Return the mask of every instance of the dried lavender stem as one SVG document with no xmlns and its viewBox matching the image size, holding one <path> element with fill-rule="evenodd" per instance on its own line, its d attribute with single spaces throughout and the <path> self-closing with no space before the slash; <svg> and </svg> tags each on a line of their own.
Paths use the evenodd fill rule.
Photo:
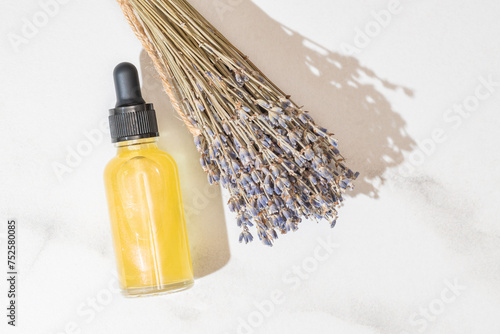
<svg viewBox="0 0 500 334">
<path fill-rule="evenodd" d="M 169 74 L 184 107 L 183 119 L 196 134 L 195 144 L 201 156 L 201 163 L 211 184 L 220 184 L 230 192 L 229 208 L 237 214 L 237 223 L 243 229 L 239 240 L 247 242 L 254 240 L 249 228 L 254 226 L 261 241 L 267 245 L 272 245 L 278 234 L 296 230 L 303 219 L 329 219 L 333 228 L 337 217 L 336 207 L 342 203 L 344 190 L 352 188 L 352 182 L 358 175 L 345 166 L 344 159 L 337 148 L 337 142 L 331 133 L 316 124 L 310 116 L 298 106 L 257 68 L 248 58 L 231 43 L 185 0 L 118 0 L 132 8 L 160 59 L 163 67 L 160 71 Z"/>
</svg>

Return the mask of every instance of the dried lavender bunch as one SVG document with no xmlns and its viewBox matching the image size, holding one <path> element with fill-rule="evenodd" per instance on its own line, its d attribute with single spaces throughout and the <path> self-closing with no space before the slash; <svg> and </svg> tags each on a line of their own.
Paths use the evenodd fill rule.
<svg viewBox="0 0 500 334">
<path fill-rule="evenodd" d="M 327 130 L 316 124 L 306 111 L 297 105 L 262 73 L 252 62 L 226 39 L 185 0 L 120 0 L 123 11 L 155 64 L 166 89 L 181 117 L 193 134 L 195 144 L 201 156 L 200 160 L 211 184 L 220 184 L 230 192 L 229 209 L 237 214 L 237 223 L 243 230 L 238 240 L 247 243 L 254 240 L 249 228 L 255 227 L 259 240 L 271 247 L 278 234 L 296 230 L 303 219 L 329 220 L 332 227 L 336 224 L 337 208 L 343 200 L 344 191 L 352 187 L 352 182 L 359 175 L 345 166 L 343 158 L 338 149 L 337 140 Z M 182 101 L 182 109 L 177 105 L 176 100 Z"/>
</svg>

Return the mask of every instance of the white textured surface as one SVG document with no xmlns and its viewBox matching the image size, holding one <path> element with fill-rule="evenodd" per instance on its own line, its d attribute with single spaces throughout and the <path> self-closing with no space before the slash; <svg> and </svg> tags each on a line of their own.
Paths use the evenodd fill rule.
<svg viewBox="0 0 500 334">
<path fill-rule="evenodd" d="M 326 224 L 305 223 L 298 232 L 280 239 L 272 250 L 256 242 L 245 246 L 237 243 L 238 230 L 230 214 L 224 217 L 223 200 L 217 189 L 208 189 L 188 134 L 173 114 L 138 43 L 114 1 L 68 1 L 16 51 L 9 39 L 43 10 L 38 1 L 3 0 L 0 15 L 0 139 L 0 202 L 1 272 L 5 272 L 5 221 L 12 217 L 18 218 L 20 246 L 19 325 L 15 333 L 364 333 L 492 333 L 500 333 L 500 253 L 498 148 L 500 85 L 465 118 L 446 112 L 456 104 L 471 102 L 482 77 L 500 82 L 499 53 L 500 5 L 499 1 L 405 1 L 390 23 L 352 56 L 344 52 L 346 43 L 355 46 L 356 29 L 374 28 L 372 12 L 389 8 L 390 1 L 286 0 L 193 0 L 193 4 L 259 65 L 264 72 L 337 135 L 349 164 L 363 174 L 356 191 L 349 196 L 336 229 L 330 230 Z M 102 182 L 102 169 L 115 152 L 105 134 L 73 170 L 59 180 L 53 170 L 53 162 L 64 163 L 67 155 L 85 141 L 85 132 L 92 132 L 99 140 L 99 125 L 114 102 L 111 71 L 119 61 L 131 61 L 141 66 L 145 94 L 160 113 L 162 147 L 172 153 L 180 164 L 197 282 L 189 292 L 164 297 L 126 300 L 108 288 L 115 283 L 109 224 Z M 400 172 L 422 156 L 416 143 L 427 142 L 439 128 L 446 138 L 408 175 Z M 331 241 L 336 244 L 331 253 L 320 251 L 320 244 Z M 6 286 L 0 279 L 0 303 L 4 306 Z M 305 266 L 311 273 L 298 273 L 295 266 Z M 453 292 L 448 287 L 456 283 L 464 289 Z M 7 328 L 2 310 L 0 328 Z M 272 308 L 266 301 L 278 297 Z M 265 305 L 268 309 L 260 312 L 257 304 Z M 478 93 L 489 93 L 483 86 Z"/>
</svg>

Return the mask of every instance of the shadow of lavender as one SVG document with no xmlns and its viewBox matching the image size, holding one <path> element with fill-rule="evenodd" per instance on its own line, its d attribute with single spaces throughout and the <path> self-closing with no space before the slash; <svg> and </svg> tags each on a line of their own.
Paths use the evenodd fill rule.
<svg viewBox="0 0 500 334">
<path fill-rule="evenodd" d="M 328 50 L 275 21 L 251 1 L 244 1 L 236 5 L 221 18 L 218 8 L 210 2 L 191 0 L 194 6 L 243 52 L 247 54 L 260 69 L 283 90 L 292 96 L 293 101 L 304 107 L 318 123 L 335 133 L 348 166 L 361 173 L 354 191 L 346 193 L 352 197 L 363 195 L 378 199 L 379 188 L 386 181 L 384 174 L 387 170 L 404 162 L 404 153 L 412 150 L 416 144 L 406 131 L 406 124 L 402 117 L 394 110 L 383 92 L 390 91 L 412 97 L 412 91 L 381 78 L 368 68 L 362 65 L 356 58 Z M 228 262 L 230 255 L 221 196 L 219 187 L 210 188 L 198 161 L 199 157 L 188 131 L 175 114 L 147 55 L 144 51 L 141 58 L 144 87 L 144 95 L 156 104 L 162 135 L 160 145 L 175 157 L 180 167 L 183 189 L 183 198 L 190 201 L 185 203 L 195 275 L 201 277 L 220 269 Z"/>
<path fill-rule="evenodd" d="M 221 192 L 219 187 L 209 185 L 206 175 L 200 166 L 198 153 L 193 143 L 193 138 L 183 123 L 178 117 L 162 87 L 161 82 L 147 53 L 143 50 L 140 56 L 141 71 L 143 87 L 142 92 L 146 101 L 154 103 L 157 115 L 160 133 L 159 147 L 171 154 L 178 164 L 179 174 L 192 260 L 195 278 L 200 278 L 208 275 L 224 267 L 230 259 L 230 253 Z"/>
<path fill-rule="evenodd" d="M 406 131 L 406 122 L 393 108 L 382 91 L 391 91 L 411 97 L 413 92 L 406 88 L 392 83 L 379 77 L 370 69 L 362 65 L 356 58 L 330 51 L 275 21 L 251 1 L 241 1 L 224 12 L 212 2 L 193 0 L 192 4 L 234 44 L 252 60 L 258 67 L 299 105 L 304 105 L 316 122 L 335 134 L 340 144 L 340 149 L 350 168 L 361 173 L 353 192 L 348 192 L 347 196 L 365 195 L 374 198 L 378 198 L 378 190 L 386 180 L 384 173 L 389 168 L 397 166 L 403 162 L 403 153 L 411 151 L 416 144 Z"/>
</svg>

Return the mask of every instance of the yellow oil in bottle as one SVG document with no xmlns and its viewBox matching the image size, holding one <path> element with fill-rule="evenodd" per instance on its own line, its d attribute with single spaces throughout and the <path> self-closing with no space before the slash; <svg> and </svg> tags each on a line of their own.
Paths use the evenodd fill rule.
<svg viewBox="0 0 500 334">
<path fill-rule="evenodd" d="M 121 287 L 125 295 L 131 296 L 175 291 L 190 287 L 193 283 L 193 274 L 187 237 L 176 163 L 168 154 L 158 149 L 156 138 L 122 142 L 118 144 L 118 151 L 116 157 L 110 161 L 105 170 L 105 184 L 109 207 L 114 245 Z"/>
<path fill-rule="evenodd" d="M 159 134 L 154 106 L 145 102 L 141 94 L 137 69 L 131 63 L 121 63 L 114 69 L 114 77 L 117 100 L 116 107 L 110 110 L 109 118 L 112 142 L 117 144 L 117 154 L 108 164 L 105 170 L 104 177 L 110 215 L 112 234 L 121 289 L 125 296 L 135 296 L 152 295 L 183 290 L 193 286 L 193 275 L 177 168 L 176 164 L 172 157 L 158 148 L 157 141 Z"/>
</svg>

